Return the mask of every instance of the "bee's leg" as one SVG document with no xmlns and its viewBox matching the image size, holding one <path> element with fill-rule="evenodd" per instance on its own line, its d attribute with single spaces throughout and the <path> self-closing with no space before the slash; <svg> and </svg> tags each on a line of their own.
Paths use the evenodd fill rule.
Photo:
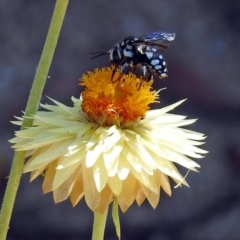
<svg viewBox="0 0 240 240">
<path fill-rule="evenodd" d="M 111 79 L 112 83 L 113 82 L 113 78 L 118 68 L 118 66 L 115 66 L 112 72 Z M 114 80 L 114 82 L 115 82 L 115 81 Z"/>
<path fill-rule="evenodd" d="M 142 64 L 140 70 L 141 71 L 140 74 L 142 80 L 139 84 L 138 88 L 140 89 L 144 81 L 148 82 L 149 81 L 152 79 L 153 79 L 153 77 L 151 69 L 147 64 Z"/>
<path fill-rule="evenodd" d="M 149 70 L 146 77 L 146 81 L 148 82 L 153 79 L 153 75 Z"/>
<path fill-rule="evenodd" d="M 140 68 L 139 76 L 141 80 L 137 83 L 137 86 L 136 86 L 138 90 L 140 89 L 143 83 L 144 80 L 145 82 L 146 78 L 147 66 L 144 64 L 142 64 Z M 137 75 L 137 70 L 138 70 L 136 65 L 133 66 L 135 75 Z"/>
<path fill-rule="evenodd" d="M 127 70 L 129 66 L 129 63 L 125 61 L 120 65 L 120 72 L 123 74 L 127 74 Z"/>
<path fill-rule="evenodd" d="M 148 81 L 152 78 L 152 75 L 150 70 L 147 64 L 142 64 L 141 69 L 141 76 L 143 80 Z"/>
<path fill-rule="evenodd" d="M 150 65 L 146 65 L 145 80 L 146 81 L 148 82 L 153 79 L 153 76 L 151 67 L 148 66 Z"/>
<path fill-rule="evenodd" d="M 137 76 L 139 76 L 139 70 L 137 66 L 138 65 L 132 62 L 130 63 L 131 71 L 131 72 Z"/>
<path fill-rule="evenodd" d="M 113 81 L 113 78 L 116 72 L 118 67 L 115 67 L 112 73 L 112 75 L 111 79 L 112 83 L 114 83 L 118 81 L 122 78 L 123 74 L 125 74 L 128 66 L 128 63 L 125 61 L 119 64 L 120 74 L 120 75 L 117 79 Z"/>
</svg>

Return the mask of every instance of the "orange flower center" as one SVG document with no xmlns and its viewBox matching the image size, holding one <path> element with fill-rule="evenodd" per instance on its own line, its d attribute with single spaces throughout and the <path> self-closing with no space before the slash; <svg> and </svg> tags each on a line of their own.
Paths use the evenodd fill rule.
<svg viewBox="0 0 240 240">
<path fill-rule="evenodd" d="M 146 82 L 132 74 L 126 75 L 125 74 L 121 76 L 119 71 L 117 71 L 111 80 L 113 68 L 109 67 L 110 68 L 95 69 L 94 72 L 89 72 L 82 77 L 80 85 L 86 86 L 82 94 L 83 101 L 82 104 L 82 111 L 86 113 L 89 118 L 102 126 L 107 126 L 116 125 L 124 127 L 134 124 L 140 119 L 143 118 L 146 112 L 149 108 L 149 104 L 156 101 L 158 97 L 156 91 L 153 91 L 151 86 L 153 81 Z"/>
</svg>

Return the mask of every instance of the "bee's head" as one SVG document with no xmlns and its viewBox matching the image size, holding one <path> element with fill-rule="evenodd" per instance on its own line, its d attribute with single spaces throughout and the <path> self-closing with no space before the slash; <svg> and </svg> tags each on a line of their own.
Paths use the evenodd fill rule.
<svg viewBox="0 0 240 240">
<path fill-rule="evenodd" d="M 122 58 L 122 50 L 119 44 L 115 44 L 117 45 L 114 45 L 114 47 L 110 49 L 107 53 L 109 56 L 109 58 L 112 64 L 119 64 L 121 62 Z"/>
<path fill-rule="evenodd" d="M 119 44 L 115 44 L 117 45 L 114 45 L 114 47 L 107 51 L 97 52 L 91 53 L 88 55 L 92 58 L 90 59 L 94 59 L 100 56 L 105 55 L 109 55 L 109 59 L 112 64 L 116 65 L 120 63 L 122 59 L 122 50 Z"/>
</svg>

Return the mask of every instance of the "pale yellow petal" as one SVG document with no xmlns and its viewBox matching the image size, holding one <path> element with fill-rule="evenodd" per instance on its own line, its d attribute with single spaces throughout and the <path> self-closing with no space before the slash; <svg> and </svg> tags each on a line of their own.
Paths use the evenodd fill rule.
<svg viewBox="0 0 240 240">
<path fill-rule="evenodd" d="M 45 148 L 39 148 L 37 149 L 36 149 L 30 158 L 29 158 L 25 164 L 24 168 L 23 169 L 23 173 L 24 173 L 37 170 L 40 169 L 45 166 L 48 166 L 49 163 L 41 163 L 38 165 L 31 166 L 33 165 L 31 164 L 35 157 L 35 153 L 37 155 L 42 154 L 45 150 Z"/>
<path fill-rule="evenodd" d="M 120 201 L 120 203 L 118 200 L 118 203 L 120 208 L 123 213 L 125 213 L 127 211 L 129 207 L 124 201 Z"/>
<path fill-rule="evenodd" d="M 149 176 L 145 171 L 140 172 L 142 173 L 140 175 L 138 172 L 137 173 L 133 167 L 131 170 L 131 174 L 141 183 L 148 188 L 153 191 L 159 191 L 156 188 L 156 183 L 155 183 L 153 178 L 150 178 L 150 174 Z"/>
<path fill-rule="evenodd" d="M 157 207 L 160 197 L 160 192 L 157 194 L 149 189 L 150 188 L 147 188 L 143 185 L 141 185 L 143 191 L 145 196 L 146 196 L 149 202 L 154 209 Z"/>
<path fill-rule="evenodd" d="M 50 99 L 58 106 L 48 105 L 43 105 L 41 106 L 49 110 L 54 111 L 59 111 L 60 113 L 64 112 L 68 114 L 67 115 L 75 116 L 76 118 L 79 117 L 79 111 L 75 112 L 74 109 L 75 108 L 69 107 L 51 98 L 48 99 Z M 54 108 L 51 107 L 56 107 Z"/>
<path fill-rule="evenodd" d="M 72 190 L 70 194 L 70 200 L 73 206 L 74 206 L 81 200 L 84 195 L 83 182 L 81 173 L 79 173 L 79 176 L 77 178 Z"/>
<path fill-rule="evenodd" d="M 81 165 L 82 161 L 86 160 L 84 155 L 83 157 L 81 153 L 80 155 L 78 151 L 76 154 L 68 156 L 65 155 L 60 157 L 58 163 L 57 169 L 61 169 L 69 167 L 76 164 L 79 165 L 77 166 Z"/>
<path fill-rule="evenodd" d="M 49 163 L 50 162 L 65 154 L 69 145 L 72 143 L 72 140 L 70 139 L 55 143 L 45 148 L 41 153 L 37 154 L 35 153 L 31 159 L 31 166 L 43 164 Z"/>
<path fill-rule="evenodd" d="M 138 158 L 131 150 L 127 144 L 125 144 L 124 148 L 121 154 L 122 158 L 123 159 L 125 160 L 126 159 L 125 163 L 128 162 L 137 172 L 141 173 L 142 171 L 142 165 L 139 163 Z M 120 161 L 119 164 L 120 164 L 124 161 Z"/>
<path fill-rule="evenodd" d="M 160 184 L 164 191 L 165 191 L 170 197 L 172 193 L 170 184 L 168 176 L 161 172 L 162 171 L 157 170 L 156 173 L 156 177 L 158 177 L 160 182 Z"/>
<path fill-rule="evenodd" d="M 128 147 L 128 151 L 132 153 L 132 155 L 136 156 L 137 160 L 141 167 L 141 169 L 143 169 L 151 175 L 152 173 L 153 175 L 153 170 L 156 169 L 157 165 L 155 161 L 150 154 L 146 149 L 143 144 L 143 141 L 135 141 L 125 143 Z"/>
<path fill-rule="evenodd" d="M 127 177 L 130 171 L 131 167 L 130 163 L 128 162 L 123 153 L 125 152 L 123 151 L 122 150 L 120 157 L 117 168 L 117 174 L 120 180 L 125 180 Z"/>
<path fill-rule="evenodd" d="M 92 168 L 87 168 L 85 164 L 83 162 L 82 166 L 82 170 L 83 182 L 85 197 L 86 202 L 89 208 L 93 211 L 98 207 L 101 200 L 101 196 L 99 192 L 97 190 L 95 182 L 93 177 L 93 173 Z"/>
<path fill-rule="evenodd" d="M 11 147 L 13 148 L 17 151 L 20 151 L 20 149 L 22 146 L 23 145 L 27 143 L 28 143 L 29 139 L 17 137 L 15 137 L 10 140 L 9 141 L 9 142 L 15 144 Z"/>
<path fill-rule="evenodd" d="M 139 206 L 143 203 L 146 198 L 146 197 L 143 191 L 139 182 L 137 182 L 134 190 L 135 194 L 135 198 L 138 205 Z"/>
<path fill-rule="evenodd" d="M 111 160 L 111 167 L 109 163 L 109 165 L 107 165 L 107 167 L 106 166 L 108 172 L 108 174 L 109 177 L 113 177 L 117 174 L 118 170 L 118 166 L 120 159 L 122 162 L 121 156 L 120 158 L 120 153 L 116 158 Z M 106 165 L 105 163 L 105 167 Z M 108 169 L 109 168 L 107 168 L 108 167 L 110 168 Z M 124 176 L 123 177 L 124 179 Z"/>
<path fill-rule="evenodd" d="M 72 190 L 77 179 L 78 173 L 78 171 L 75 171 L 68 179 L 64 181 L 62 185 L 61 185 L 56 189 L 53 192 L 54 203 L 58 203 L 67 199 L 69 196 Z"/>
<path fill-rule="evenodd" d="M 113 199 L 113 194 L 110 188 L 106 185 L 104 189 L 101 191 L 100 196 L 101 194 L 100 200 L 101 198 L 99 205 L 96 209 L 98 212 L 103 213 L 113 200 L 114 198 Z"/>
<path fill-rule="evenodd" d="M 134 201 L 135 198 L 134 191 L 135 186 L 136 182 L 136 178 L 130 174 L 129 174 L 127 178 L 123 183 L 122 188 L 122 190 L 120 194 L 117 198 L 120 206 L 124 206 L 124 210 L 126 210 L 126 208 L 130 207 Z"/>
<path fill-rule="evenodd" d="M 86 166 L 88 167 L 92 167 L 98 159 L 101 154 L 102 154 L 103 150 L 102 146 L 101 148 L 102 140 L 98 135 L 94 134 L 93 135 L 92 137 L 87 144 L 86 161 Z"/>
<path fill-rule="evenodd" d="M 178 106 L 186 100 L 186 99 L 179 101 L 173 104 L 160 109 L 157 109 L 149 111 L 146 114 L 146 121 L 150 121 L 148 120 L 152 118 L 153 119 L 154 119 L 159 116 L 165 114 L 165 113 L 170 111 L 177 107 Z"/>
<path fill-rule="evenodd" d="M 184 154 L 173 151 L 166 147 L 162 146 L 161 148 L 157 148 L 156 145 L 153 145 L 146 141 L 144 141 L 144 145 L 145 145 L 148 150 L 149 148 L 150 155 L 153 151 L 153 153 L 157 153 L 158 156 L 166 160 L 167 160 L 178 163 L 179 164 L 187 168 L 191 168 L 200 167 L 200 165 L 186 156 Z"/>
<path fill-rule="evenodd" d="M 170 161 L 164 159 L 160 157 L 155 154 L 155 159 L 158 164 L 158 169 L 164 173 L 165 174 L 180 181 L 184 180 L 183 179 L 183 177 L 172 162 L 168 162 Z M 154 153 L 151 154 L 154 156 Z"/>
<path fill-rule="evenodd" d="M 152 125 L 148 127 L 151 127 L 153 125 L 159 126 L 162 125 L 167 125 L 165 126 L 179 124 L 184 122 L 186 118 L 186 116 L 171 114 L 165 113 L 164 115 L 160 115 L 156 116 L 157 117 L 153 119 L 149 119 L 147 118 L 145 122 L 146 122 L 147 125 Z M 190 120 L 192 121 L 196 121 L 195 118 L 194 120 Z"/>
<path fill-rule="evenodd" d="M 107 151 L 104 152 L 103 155 L 105 166 L 108 172 L 108 176 L 110 176 L 112 177 L 116 175 L 118 167 L 119 160 L 120 158 L 120 154 L 123 148 L 123 144 L 119 145 L 121 146 L 118 145 L 112 148 Z"/>
<path fill-rule="evenodd" d="M 34 119 L 41 121 L 43 123 L 57 127 L 61 127 L 64 128 L 70 126 L 74 126 L 78 127 L 77 126 L 81 127 L 82 125 L 82 123 L 78 121 L 62 119 L 63 118 L 54 118 L 47 115 L 45 116 L 41 116 L 38 114 L 34 116 Z"/>
<path fill-rule="evenodd" d="M 18 138 L 29 139 L 30 139 L 35 136 L 41 133 L 49 130 L 52 129 L 52 126 L 46 125 L 43 126 L 33 127 L 18 131 L 14 132 L 17 134 L 15 134 Z"/>
<path fill-rule="evenodd" d="M 53 191 L 60 187 L 66 181 L 73 175 L 75 175 L 79 174 L 80 170 L 78 164 L 75 164 L 68 167 L 61 169 L 57 169 L 55 175 L 53 183 L 52 188 Z"/>
<path fill-rule="evenodd" d="M 29 140 L 28 143 L 22 145 L 20 149 L 19 147 L 19 150 L 24 151 L 29 150 L 46 146 L 49 147 L 49 145 L 56 143 L 67 141 L 73 137 L 71 135 L 67 135 L 63 134 L 64 135 L 56 134 L 50 134 L 46 132 L 45 132 L 36 136 L 32 139 Z"/>
<path fill-rule="evenodd" d="M 99 191 L 97 192 L 101 192 L 106 185 L 109 176 L 108 175 L 107 169 L 105 167 L 104 161 L 102 155 L 101 155 L 98 160 L 94 165 L 92 168 L 93 172 L 93 174 L 97 190 Z"/>
<path fill-rule="evenodd" d="M 118 176 L 112 176 L 114 177 L 109 177 L 108 180 L 108 184 L 111 189 L 111 190 L 114 194 L 114 195 L 118 196 L 121 192 L 122 191 L 122 187 L 123 181 L 118 178 Z"/>
<path fill-rule="evenodd" d="M 57 160 L 54 160 L 56 161 L 50 163 L 48 166 L 47 170 L 46 170 L 44 179 L 42 187 L 43 191 L 43 193 L 46 193 L 52 191 L 52 186 L 56 171 Z"/>
<path fill-rule="evenodd" d="M 103 137 L 102 148 L 103 146 L 104 151 L 106 151 L 111 148 L 112 148 L 117 145 L 120 140 L 121 140 L 121 133 L 120 129 L 118 129 L 115 125 L 109 128 L 106 128 L 105 133 L 102 137 Z M 101 130 L 100 127 L 99 130 Z"/>
<path fill-rule="evenodd" d="M 30 178 L 30 182 L 37 178 L 40 174 L 42 174 L 47 167 L 47 165 L 44 166 L 36 170 L 31 172 Z"/>
</svg>

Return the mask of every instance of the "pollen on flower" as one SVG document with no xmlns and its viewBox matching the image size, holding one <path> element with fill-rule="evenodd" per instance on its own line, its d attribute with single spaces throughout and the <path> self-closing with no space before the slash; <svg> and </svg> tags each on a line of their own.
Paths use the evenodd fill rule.
<svg viewBox="0 0 240 240">
<path fill-rule="evenodd" d="M 153 81 L 146 82 L 132 74 L 124 75 L 121 77 L 119 71 L 115 73 L 114 78 L 111 80 L 113 68 L 108 66 L 108 68 L 96 69 L 93 72 L 89 72 L 82 77 L 80 85 L 85 86 L 85 89 L 82 94 L 82 111 L 86 113 L 89 118 L 102 126 L 108 126 L 117 125 L 123 127 L 131 125 L 143 117 L 149 108 L 149 104 L 155 102 L 158 97 L 157 92 L 153 90 L 151 86 Z"/>
</svg>

